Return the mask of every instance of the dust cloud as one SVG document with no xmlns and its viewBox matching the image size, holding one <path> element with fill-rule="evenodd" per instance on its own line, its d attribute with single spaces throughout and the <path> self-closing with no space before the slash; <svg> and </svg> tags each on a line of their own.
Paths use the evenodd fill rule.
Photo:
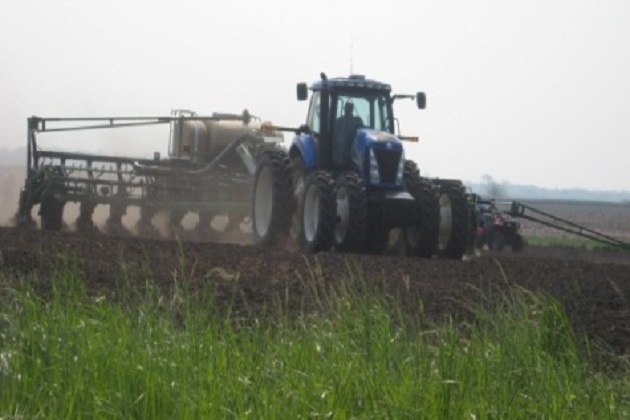
<svg viewBox="0 0 630 420">
<path fill-rule="evenodd" d="M 17 213 L 20 189 L 23 185 L 26 174 L 26 170 L 24 167 L 14 166 L 0 166 L 0 226 L 11 226 L 14 222 L 14 217 Z"/>
</svg>

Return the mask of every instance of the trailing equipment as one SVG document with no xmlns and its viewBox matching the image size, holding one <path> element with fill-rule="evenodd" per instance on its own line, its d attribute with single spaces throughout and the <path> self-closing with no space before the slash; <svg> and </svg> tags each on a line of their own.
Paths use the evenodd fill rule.
<svg viewBox="0 0 630 420">
<path fill-rule="evenodd" d="M 27 172 L 25 184 L 21 191 L 17 219 L 19 226 L 34 226 L 33 209 L 38 204 L 42 229 L 59 230 L 63 224 L 63 211 L 67 202 L 79 203 L 79 214 L 75 226 L 82 231 L 95 229 L 92 217 L 96 205 L 109 205 L 109 216 L 106 224 L 108 232 L 126 231 L 121 221 L 129 206 L 140 207 L 140 217 L 136 226 L 139 233 L 152 235 L 157 232 L 151 221 L 157 212 L 166 212 L 169 216 L 171 232 L 182 233 L 182 219 L 187 212 L 198 214 L 198 222 L 194 232 L 204 237 L 212 234 L 211 223 L 216 214 L 228 217 L 228 227 L 238 228 L 249 221 L 252 183 L 259 161 L 280 148 L 283 137 L 280 133 L 261 129 L 261 122 L 246 111 L 241 114 L 215 114 L 205 117 L 187 110 L 175 110 L 167 117 L 48 118 L 32 117 L 28 119 Z M 151 125 L 170 125 L 168 158 L 161 159 L 158 152 L 150 159 L 51 150 L 41 148 L 38 136 L 46 133 L 57 132 L 116 129 Z"/>
</svg>

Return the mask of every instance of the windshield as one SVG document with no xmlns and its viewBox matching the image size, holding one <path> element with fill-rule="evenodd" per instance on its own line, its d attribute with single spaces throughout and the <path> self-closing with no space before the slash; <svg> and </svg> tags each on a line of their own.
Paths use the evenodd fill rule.
<svg viewBox="0 0 630 420">
<path fill-rule="evenodd" d="M 369 128 L 381 131 L 392 132 L 393 126 L 391 120 L 391 107 L 386 93 L 378 92 L 351 92 L 341 92 L 334 96 L 334 104 L 335 120 L 343 117 L 346 109 L 352 109 L 353 116 L 361 119 L 363 127 Z M 353 104 L 348 108 L 347 104 Z"/>
</svg>

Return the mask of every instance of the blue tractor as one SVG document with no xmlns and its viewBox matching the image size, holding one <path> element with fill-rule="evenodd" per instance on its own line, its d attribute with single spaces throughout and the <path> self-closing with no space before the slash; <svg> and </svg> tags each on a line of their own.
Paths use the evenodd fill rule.
<svg viewBox="0 0 630 420">
<path fill-rule="evenodd" d="M 469 208 L 463 185 L 458 181 L 422 178 L 415 162 L 405 159 L 403 141 L 414 139 L 397 135 L 393 107 L 394 101 L 402 99 L 414 99 L 419 110 L 426 107 L 425 93 L 410 95 L 392 94 L 390 85 L 355 75 L 344 78 L 328 78 L 322 72 L 321 79 L 310 86 L 310 105 L 305 124 L 298 128 L 288 150 L 271 150 L 266 152 L 258 162 L 254 183 L 252 225 L 256 242 L 263 245 L 275 245 L 292 238 L 297 239 L 302 249 L 308 252 L 334 250 L 344 252 L 382 253 L 387 247 L 392 229 L 399 228 L 404 249 L 408 255 L 427 257 L 438 255 L 450 258 L 461 258 L 465 250 L 469 229 Z M 297 100 L 308 100 L 309 87 L 303 82 L 297 85 Z"/>
</svg>

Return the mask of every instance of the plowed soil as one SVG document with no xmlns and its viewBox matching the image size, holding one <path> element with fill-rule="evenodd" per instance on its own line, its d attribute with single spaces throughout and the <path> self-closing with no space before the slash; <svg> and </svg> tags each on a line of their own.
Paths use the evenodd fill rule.
<svg viewBox="0 0 630 420">
<path fill-rule="evenodd" d="M 49 288 L 50 274 L 59 263 L 59 254 L 77 261 L 88 290 L 95 295 L 115 295 L 121 280 L 121 262 L 134 266 L 146 273 L 133 278 L 139 282 L 144 282 L 143 276 L 151 276 L 165 291 L 172 287 L 175 280 L 187 282 L 193 290 L 209 286 L 213 289 L 219 303 L 230 304 L 237 313 L 256 314 L 279 302 L 288 302 L 289 311 L 316 311 L 317 306 L 309 285 L 315 273 L 320 270 L 317 281 L 324 285 L 334 285 L 352 273 L 361 280 L 354 283 L 358 287 L 374 288 L 384 291 L 407 313 L 422 311 L 428 319 L 436 320 L 446 317 L 465 320 L 470 318 L 470 302 L 481 302 L 481 296 L 492 291 L 500 291 L 512 284 L 551 295 L 562 304 L 578 333 L 584 332 L 593 342 L 601 344 L 619 355 L 630 355 L 630 253 L 623 252 L 549 248 L 530 248 L 521 254 L 502 253 L 486 254 L 468 261 L 417 259 L 399 256 L 373 256 L 327 253 L 305 256 L 301 252 L 280 249 L 270 250 L 250 246 L 143 239 L 71 232 L 49 232 L 0 227 L 0 267 L 12 280 L 32 271 L 38 273 L 42 289 Z"/>
</svg>

